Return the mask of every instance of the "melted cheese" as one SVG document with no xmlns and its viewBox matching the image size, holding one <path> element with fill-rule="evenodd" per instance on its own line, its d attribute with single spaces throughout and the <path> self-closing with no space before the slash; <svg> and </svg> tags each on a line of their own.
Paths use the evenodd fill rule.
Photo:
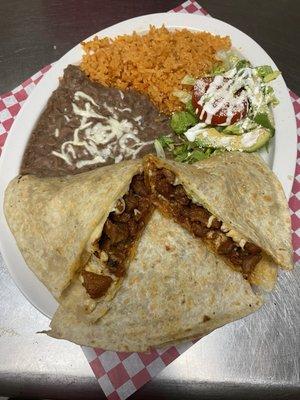
<svg viewBox="0 0 300 400">
<path fill-rule="evenodd" d="M 208 220 L 207 224 L 207 228 L 210 228 L 212 225 L 213 220 L 217 218 L 216 217 L 212 215 L 211 215 Z"/>
<path fill-rule="evenodd" d="M 245 243 L 246 245 L 247 240 L 242 237 L 236 230 L 232 229 L 231 229 L 223 223 L 222 222 L 221 231 L 223 232 L 227 235 L 225 236 L 231 237 L 233 241 L 237 243 L 241 248 L 244 248 Z"/>
<path fill-rule="evenodd" d="M 90 298 L 86 300 L 85 300 L 84 304 L 84 308 L 87 313 L 91 313 L 95 308 L 97 304 L 98 303 L 94 300 Z"/>
</svg>

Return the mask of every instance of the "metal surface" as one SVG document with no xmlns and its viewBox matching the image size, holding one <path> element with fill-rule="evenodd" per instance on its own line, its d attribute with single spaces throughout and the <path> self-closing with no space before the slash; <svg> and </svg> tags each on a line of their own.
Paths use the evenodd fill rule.
<svg viewBox="0 0 300 400">
<path fill-rule="evenodd" d="M 172 363 L 156 378 L 133 395 L 132 399 L 172 398 L 179 399 L 242 399 L 300 399 L 299 373 L 300 339 L 300 327 L 299 290 L 300 272 L 297 268 L 294 272 L 281 273 L 276 290 L 270 296 L 269 302 L 257 313 L 220 329 L 203 339 Z M 48 328 L 49 321 L 30 305 L 14 285 L 0 256 L 0 396 L 20 396 L 30 398 L 104 398 L 80 347 L 64 341 L 57 341 L 35 332 Z M 83 38 L 94 32 L 123 19 L 147 13 L 164 11 L 175 6 L 177 1 L 163 1 L 125 2 L 113 0 L 109 2 L 80 1 L 80 11 L 76 1 L 18 1 L 0 2 L 0 29 L 1 33 L 0 56 L 0 91 L 10 89 L 45 64 L 56 59 Z M 279 65 L 286 77 L 290 87 L 300 94 L 298 42 L 300 30 L 295 20 L 299 18 L 300 2 L 278 1 L 250 2 L 245 0 L 224 2 L 210 0 L 200 2 L 216 17 L 231 23 L 252 36 L 265 48 Z M 77 18 L 80 13 L 85 18 Z"/>
</svg>

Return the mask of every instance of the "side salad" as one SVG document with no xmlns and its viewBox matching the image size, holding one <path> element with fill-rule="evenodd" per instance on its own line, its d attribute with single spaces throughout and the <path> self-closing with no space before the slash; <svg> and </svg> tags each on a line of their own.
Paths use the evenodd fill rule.
<svg viewBox="0 0 300 400">
<path fill-rule="evenodd" d="M 177 142 L 168 136 L 160 136 L 154 143 L 158 155 L 163 157 L 166 150 L 172 153 L 176 161 L 192 163 L 206 158 L 216 153 L 224 151 L 235 151 L 254 152 L 264 147 L 268 148 L 269 141 L 275 133 L 275 129 L 272 108 L 278 104 L 273 88 L 268 83 L 277 78 L 280 72 L 274 70 L 269 66 L 265 65 L 257 67 L 251 66 L 250 62 L 232 53 L 227 53 L 219 56 L 222 61 L 208 76 L 199 79 L 189 76 L 184 77 L 181 83 L 186 89 L 173 92 L 185 105 L 185 110 L 174 113 L 171 118 L 171 127 L 178 137 Z"/>
</svg>

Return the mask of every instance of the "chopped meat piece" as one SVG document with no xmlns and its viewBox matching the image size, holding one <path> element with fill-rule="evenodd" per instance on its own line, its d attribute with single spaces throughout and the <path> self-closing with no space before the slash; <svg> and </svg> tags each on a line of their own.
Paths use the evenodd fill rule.
<svg viewBox="0 0 300 400">
<path fill-rule="evenodd" d="M 162 174 L 163 174 L 165 178 L 169 183 L 174 184 L 175 180 L 175 174 L 171 171 L 164 168 L 160 170 Z"/>
<path fill-rule="evenodd" d="M 241 267 L 243 260 L 241 255 L 242 251 L 240 248 L 235 247 L 233 251 L 230 253 L 228 255 L 229 260 L 231 261 L 233 265 Z"/>
<path fill-rule="evenodd" d="M 110 273 L 114 274 L 117 277 L 123 277 L 125 274 L 125 268 L 123 264 L 118 260 L 114 259 L 113 256 L 111 256 L 108 261 L 107 263 Z"/>
<path fill-rule="evenodd" d="M 247 242 L 244 247 L 245 250 L 251 254 L 257 254 L 261 253 L 261 249 L 259 247 L 252 243 L 248 242 Z"/>
<path fill-rule="evenodd" d="M 191 221 L 197 221 L 201 222 L 205 225 L 207 226 L 207 225 L 209 218 L 211 215 L 207 210 L 200 206 L 193 204 L 192 204 L 190 208 L 189 217 Z"/>
<path fill-rule="evenodd" d="M 195 236 L 200 237 L 204 237 L 208 231 L 209 229 L 204 225 L 200 223 L 196 222 L 192 222 L 191 225 L 191 229 Z"/>
<path fill-rule="evenodd" d="M 260 254 L 253 254 L 248 256 L 243 260 L 242 266 L 243 272 L 244 273 L 248 275 L 259 262 L 262 258 L 262 255 Z"/>
<path fill-rule="evenodd" d="M 121 222 L 125 223 L 128 222 L 131 217 L 131 216 L 128 212 L 124 212 L 120 214 L 114 213 L 112 213 L 111 219 L 115 222 Z"/>
<path fill-rule="evenodd" d="M 174 193 L 174 186 L 171 184 L 165 179 L 161 179 L 156 182 L 156 186 L 155 187 L 157 192 L 163 196 L 167 199 L 170 199 L 171 197 Z"/>
<path fill-rule="evenodd" d="M 128 221 L 127 226 L 129 231 L 130 237 L 136 236 L 139 230 L 140 224 L 138 224 L 134 218 L 134 217 Z"/>
<path fill-rule="evenodd" d="M 134 209 L 138 207 L 139 201 L 139 196 L 134 194 L 135 193 L 130 192 L 124 196 L 124 200 L 126 205 L 126 212 L 130 212 L 134 210 Z"/>
<path fill-rule="evenodd" d="M 222 241 L 219 246 L 217 250 L 218 253 L 223 255 L 227 255 L 231 253 L 234 249 L 236 246 L 232 239 L 230 238 L 226 238 L 226 240 Z"/>
<path fill-rule="evenodd" d="M 105 224 L 104 227 L 104 233 L 108 236 L 112 243 L 117 243 L 121 241 L 126 240 L 129 234 L 127 224 L 119 223 L 114 223 L 108 219 Z"/>
<path fill-rule="evenodd" d="M 103 232 L 99 241 L 98 240 L 99 247 L 101 250 L 106 251 L 110 248 L 111 242 L 109 238 L 108 238 L 104 232 Z"/>
<path fill-rule="evenodd" d="M 82 273 L 83 281 L 84 279 L 83 285 L 91 298 L 96 299 L 101 297 L 106 293 L 110 286 L 113 281 L 111 277 L 109 276 L 101 275 L 88 271 L 83 271 Z"/>
<path fill-rule="evenodd" d="M 186 193 L 182 185 L 176 185 L 175 187 L 173 186 L 175 188 L 174 193 L 173 195 L 177 203 L 181 204 L 182 205 L 187 205 L 191 202 Z"/>
<path fill-rule="evenodd" d="M 123 243 L 118 243 L 117 246 L 111 247 L 110 252 L 109 250 L 107 265 L 109 269 L 110 272 L 119 277 L 124 276 L 125 272 L 125 270 L 123 267 L 124 261 L 125 261 L 128 254 L 128 248 L 129 248 L 128 244 L 126 245 L 121 244 Z"/>
<path fill-rule="evenodd" d="M 143 175 L 135 175 L 132 180 L 131 185 L 131 187 L 134 193 L 141 196 L 147 196 L 149 193 L 147 186 L 145 184 Z"/>
<path fill-rule="evenodd" d="M 214 218 L 211 223 L 211 228 L 213 229 L 217 229 L 219 230 L 221 228 L 222 224 L 222 222 L 215 218 Z"/>
</svg>

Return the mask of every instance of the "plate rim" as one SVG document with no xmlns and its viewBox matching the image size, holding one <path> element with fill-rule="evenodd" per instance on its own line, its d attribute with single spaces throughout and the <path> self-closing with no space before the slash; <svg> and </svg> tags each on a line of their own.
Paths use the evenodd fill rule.
<svg viewBox="0 0 300 400">
<path fill-rule="evenodd" d="M 13 149 L 18 154 L 22 156 L 16 159 L 14 172 L 19 167 L 25 146 L 20 146 L 20 142 L 28 141 L 32 127 L 26 137 L 17 136 L 19 128 L 22 128 L 22 123 L 31 107 L 42 92 L 43 88 L 48 86 L 47 92 L 52 91 L 57 87 L 57 79 L 61 74 L 63 69 L 70 63 L 75 63 L 79 61 L 69 61 L 83 54 L 79 43 L 67 52 L 58 60 L 54 64 L 43 79 L 34 89 L 25 102 L 11 128 L 2 152 L 0 159 L 0 230 L 2 234 L 0 238 L 0 250 L 8 270 L 15 284 L 30 303 L 48 318 L 52 316 L 58 304 L 51 294 L 28 267 L 19 250 L 5 219 L 3 208 L 4 193 L 7 184 L 12 178 L 9 174 L 16 174 L 9 169 L 4 171 L 8 162 Z M 122 21 L 89 36 L 84 41 L 90 40 L 96 36 L 108 36 L 112 37 L 125 32 L 118 32 L 120 29 L 129 33 L 135 30 L 142 33 L 150 24 L 161 26 L 163 22 L 167 27 L 184 28 L 201 31 L 208 28 L 201 28 L 202 22 L 206 25 L 215 25 L 213 34 L 219 27 L 225 31 L 232 31 L 231 35 L 236 35 L 243 40 L 266 59 L 268 64 L 277 69 L 276 65 L 272 59 L 258 43 L 245 33 L 224 21 L 204 15 L 166 12 L 162 13 L 149 14 Z M 294 178 L 294 172 L 296 163 L 297 145 L 297 127 L 292 102 L 288 90 L 282 75 L 274 85 L 275 92 L 280 91 L 280 101 L 282 112 L 288 116 L 287 120 L 288 130 L 294 132 L 286 136 L 275 134 L 276 143 L 274 152 L 272 169 L 279 179 L 284 189 L 287 198 L 290 195 Z M 49 97 L 46 95 L 40 102 L 40 109 L 30 121 L 33 126 Z M 21 269 L 29 284 L 23 282 L 19 277 Z M 276 124 L 283 122 L 277 120 L 278 112 L 275 108 L 274 113 Z M 190 27 L 198 22 L 200 27 Z M 29 289 L 36 291 L 34 296 Z M 11 253 L 15 253 L 16 262 Z M 285 141 L 289 142 L 286 148 Z M 143 30 L 138 28 L 143 26 Z M 245 57 L 249 58 L 247 53 Z"/>
</svg>

